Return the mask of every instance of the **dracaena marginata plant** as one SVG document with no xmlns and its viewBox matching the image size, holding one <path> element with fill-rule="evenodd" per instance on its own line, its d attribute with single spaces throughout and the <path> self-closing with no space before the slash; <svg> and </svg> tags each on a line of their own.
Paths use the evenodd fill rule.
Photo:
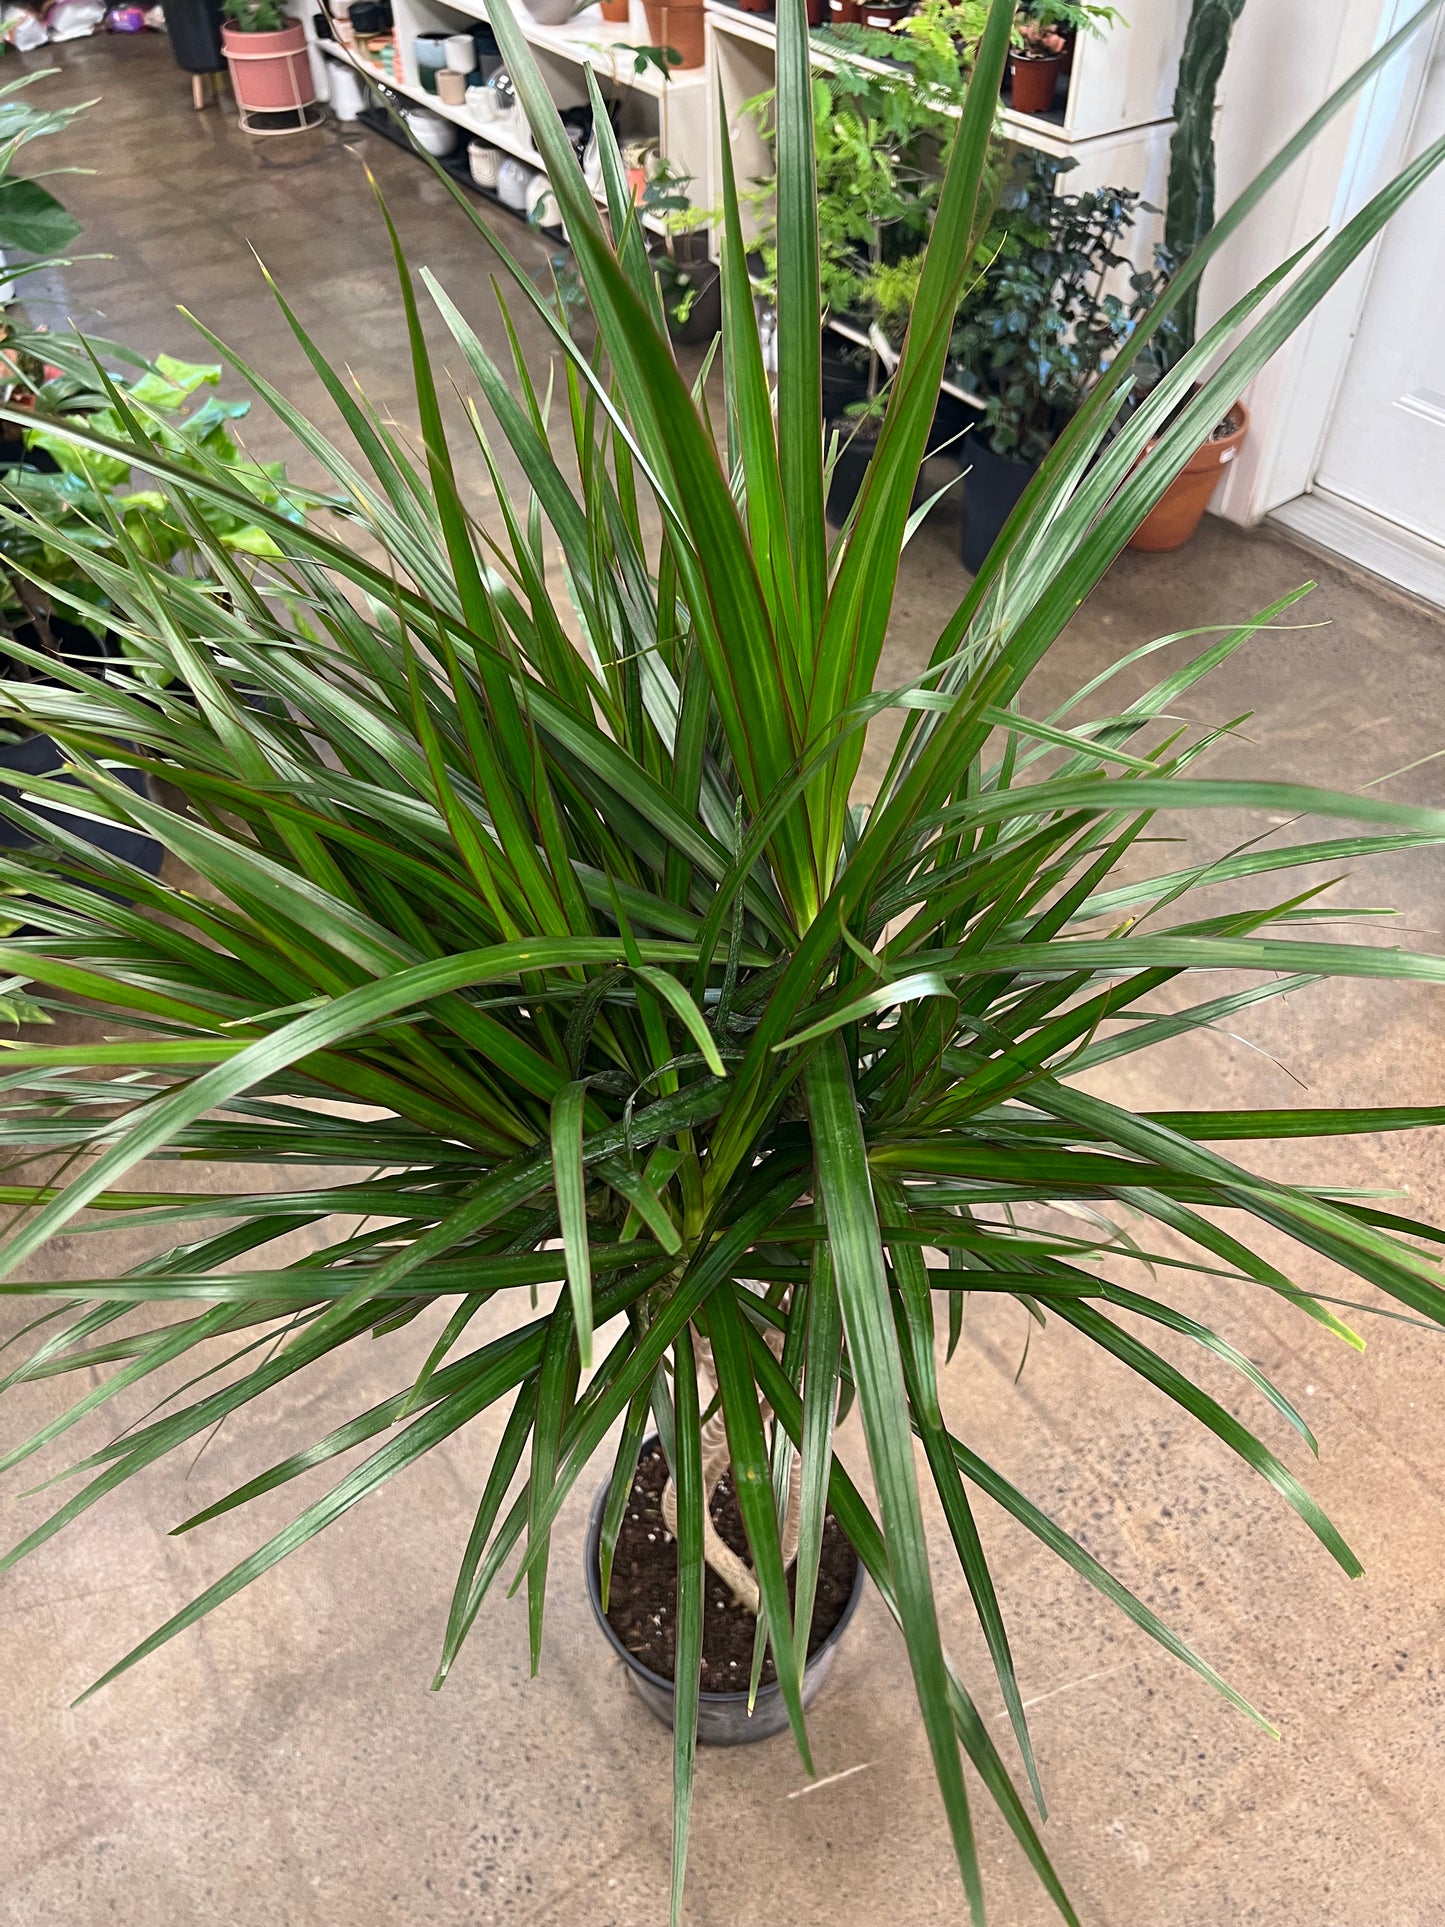
<svg viewBox="0 0 1445 1927">
<path fill-rule="evenodd" d="M 435 1342 L 389 1396 L 187 1521 L 188 1527 L 368 1445 L 337 1485 L 110 1669 L 109 1680 L 184 1630 L 477 1415 L 509 1402 L 442 1638 L 443 1679 L 500 1572 L 526 1588 L 534 1664 L 557 1512 L 616 1427 L 615 1494 L 653 1411 L 671 1454 L 678 1550 L 673 1910 L 679 1908 L 693 1776 L 704 1552 L 704 1421 L 716 1390 L 780 1688 L 806 1761 L 800 1682 L 825 1509 L 833 1509 L 901 1628 L 966 1893 L 983 1915 L 963 1763 L 967 1757 L 1066 1918 L 1074 1919 L 1006 1762 L 940 1641 L 919 1479 L 932 1484 L 986 1638 L 1026 1779 L 1038 1785 L 1003 1617 L 970 1509 L 981 1489 L 1239 1707 L 1238 1695 L 942 1417 L 936 1352 L 956 1342 L 966 1291 L 1005 1292 L 1082 1333 L 1213 1431 L 1276 1489 L 1349 1573 L 1355 1557 L 1276 1454 L 1148 1343 L 1151 1327 L 1190 1338 L 1236 1367 L 1308 1439 L 1302 1420 L 1235 1348 L 1156 1294 L 1178 1264 L 1255 1281 L 1344 1336 L 1333 1311 L 1255 1250 L 1254 1227 L 1284 1233 L 1429 1321 L 1445 1317 L 1430 1229 L 1327 1191 L 1257 1176 L 1232 1141 L 1404 1128 L 1445 1111 L 1135 1113 L 1080 1088 L 1080 1074 L 1323 976 L 1445 980 L 1440 958 L 1270 932 L 1313 915 L 1317 867 L 1445 837 L 1445 812 L 1198 772 L 1211 737 L 1170 721 L 1182 695 L 1281 612 L 1257 613 L 1104 719 L 1028 713 L 1024 682 L 1201 438 L 1445 152 L 1438 143 L 1332 236 L 1242 299 L 1112 435 L 1137 354 L 1265 191 L 1403 43 L 1399 33 L 1300 131 L 1192 254 L 1055 446 L 911 688 L 873 689 L 955 308 L 991 211 L 983 182 L 1014 0 L 991 8 L 872 465 L 842 534 L 827 536 L 809 51 L 802 0 L 784 0 L 778 31 L 779 377 L 772 395 L 759 350 L 735 185 L 724 162 L 722 391 L 717 425 L 672 358 L 656 283 L 599 102 L 608 216 L 599 213 L 509 10 L 491 14 L 565 217 L 599 342 L 580 347 L 484 223 L 477 227 L 564 375 L 551 421 L 511 328 L 505 369 L 436 279 L 397 261 L 422 441 L 415 457 L 285 312 L 355 447 L 345 455 L 237 355 L 229 358 L 320 467 L 343 507 L 303 525 L 245 498 L 278 554 L 252 563 L 212 539 L 210 507 L 241 504 L 224 466 L 180 467 L 120 394 L 120 437 L 71 419 L 46 432 L 148 472 L 206 560 L 209 581 L 172 576 L 129 543 L 55 542 L 92 571 L 135 667 L 24 691 L 25 716 L 63 741 L 95 810 L 164 841 L 191 880 L 163 888 L 34 815 L 53 785 L 0 807 L 39 840 L 0 864 L 28 919 L 0 966 L 54 1010 L 87 1009 L 116 1040 L 10 1048 L 2 1136 L 13 1149 L 4 1273 L 76 1220 L 160 1227 L 166 1248 L 122 1276 L 3 1287 L 38 1302 L 40 1343 L 15 1379 L 115 1368 L 4 1462 L 21 1461 L 126 1387 L 160 1373 L 169 1403 L 83 1462 L 66 1503 L 6 1557 L 9 1565 L 143 1468 L 348 1346 L 436 1311 Z M 1361 829 L 1134 881 L 1152 816 L 1226 807 L 1354 819 Z M 127 1190 L 127 1173 L 160 1151 L 202 1157 L 230 1175 L 205 1196 Z M 419 312 L 433 302 L 477 401 L 460 429 L 444 414 Z M 850 801 L 867 722 L 892 705 L 906 726 L 874 802 Z M 855 1389 L 876 1504 L 831 1450 L 842 1386 Z M 460 431 L 497 480 L 495 523 L 478 523 L 453 466 Z M 1191 888 L 1260 878 L 1259 908 L 1189 915 Z M 272 1241 L 334 1219 L 331 1239 L 289 1264 Z M 62 1160 L 52 1187 L 15 1182 L 21 1150 Z M 798 1608 L 790 1611 L 782 1541 L 794 1486 Z M 159 779 L 149 800 L 110 777 L 118 758 Z"/>
</svg>

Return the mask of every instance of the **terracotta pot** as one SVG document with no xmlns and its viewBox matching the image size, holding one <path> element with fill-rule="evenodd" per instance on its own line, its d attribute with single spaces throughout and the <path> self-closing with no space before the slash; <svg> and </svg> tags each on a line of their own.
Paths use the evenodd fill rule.
<svg viewBox="0 0 1445 1927">
<path fill-rule="evenodd" d="M 691 70 L 703 66 L 705 50 L 704 15 L 702 0 L 644 0 L 648 32 L 653 44 L 671 47 L 681 56 L 680 70 Z"/>
<path fill-rule="evenodd" d="M 741 11 L 755 13 L 767 12 L 772 10 L 773 0 L 731 0 L 733 4 Z"/>
<path fill-rule="evenodd" d="M 1144 552 L 1166 552 L 1182 548 L 1194 535 L 1228 464 L 1234 460 L 1248 433 L 1248 413 L 1242 404 L 1237 404 L 1228 412 L 1237 424 L 1229 435 L 1208 441 L 1193 456 L 1137 530 L 1127 546 Z"/>
<path fill-rule="evenodd" d="M 616 24 L 627 24 L 630 16 L 630 0 L 600 0 L 600 9 L 603 20 Z"/>
<path fill-rule="evenodd" d="M 275 32 L 241 33 L 227 23 L 222 26 L 222 46 L 229 65 L 232 89 L 239 108 L 250 113 L 296 112 L 316 99 L 302 25 L 299 21 Z"/>
<path fill-rule="evenodd" d="M 1053 106 L 1058 77 L 1062 68 L 1062 55 L 1030 56 L 1012 53 L 1009 64 L 1013 107 L 1016 112 L 1037 115 L 1047 113 Z"/>
</svg>

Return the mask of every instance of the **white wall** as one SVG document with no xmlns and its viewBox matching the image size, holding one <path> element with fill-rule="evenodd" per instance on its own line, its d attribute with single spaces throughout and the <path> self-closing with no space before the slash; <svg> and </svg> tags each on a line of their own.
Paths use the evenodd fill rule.
<svg viewBox="0 0 1445 1927">
<path fill-rule="evenodd" d="M 1249 0 L 1234 32 L 1222 86 L 1218 134 L 1219 206 L 1222 211 L 1278 148 L 1383 39 L 1413 12 L 1419 0 Z M 1252 216 L 1205 277 L 1201 322 L 1212 321 L 1290 253 L 1351 214 L 1398 165 L 1425 68 L 1430 35 L 1427 29 L 1361 96 L 1359 106 L 1344 110 Z M 1373 257 L 1371 252 L 1251 385 L 1251 435 L 1214 506 L 1235 521 L 1251 522 L 1308 487 L 1358 316 Z"/>
</svg>

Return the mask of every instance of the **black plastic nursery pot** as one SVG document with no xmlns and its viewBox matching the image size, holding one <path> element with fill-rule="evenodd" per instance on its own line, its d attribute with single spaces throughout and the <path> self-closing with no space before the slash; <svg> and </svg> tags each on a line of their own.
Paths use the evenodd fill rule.
<svg viewBox="0 0 1445 1927">
<path fill-rule="evenodd" d="M 977 574 L 1040 463 L 1025 461 L 994 452 L 980 430 L 970 433 L 959 445 L 959 454 L 966 467 L 962 529 L 962 562 L 970 574 Z"/>
<path fill-rule="evenodd" d="M 836 417 L 825 423 L 825 446 L 836 434 L 838 451 L 829 481 L 826 508 L 827 519 L 838 527 L 842 526 L 863 486 L 867 468 L 876 449 L 879 423 L 871 421 L 860 423 L 856 418 Z"/>
<path fill-rule="evenodd" d="M 86 841 L 102 851 L 155 876 L 159 873 L 164 857 L 163 845 L 146 833 L 86 813 L 87 792 L 76 782 L 77 812 L 73 814 L 54 804 L 37 802 L 16 785 L 3 781 L 5 770 L 26 777 L 59 775 L 67 760 L 65 753 L 49 734 L 37 733 L 0 745 L 0 795 L 6 802 L 22 804 L 38 817 Z M 97 671 L 118 652 L 118 645 L 108 633 L 100 638 L 83 626 L 52 614 L 49 620 L 50 632 L 71 661 L 93 660 Z M 7 818 L 0 816 L 0 848 L 28 848 L 35 840 Z M 148 794 L 144 775 L 138 770 L 112 766 L 112 774 L 138 795 Z M 28 623 L 17 631 L 18 639 L 37 649 L 42 640 Z M 5 677 L 5 661 L 0 643 L 0 681 Z M 75 779 L 60 777 L 68 784 Z"/>
<path fill-rule="evenodd" d="M 700 1691 L 697 1734 L 699 1743 L 724 1746 L 758 1742 L 787 1731 L 788 1716 L 779 1685 L 774 1681 L 760 1685 L 750 1716 L 746 1687 L 736 1692 Z M 607 1619 L 601 1599 L 600 1556 L 601 1531 L 611 1480 L 605 1480 L 596 1493 L 589 1518 L 584 1557 L 588 1596 L 599 1627 L 623 1665 L 630 1685 L 651 1714 L 670 1727 L 674 1717 L 674 1682 L 647 1667 L 630 1651 Z M 836 1626 L 809 1656 L 804 1672 L 801 1697 L 805 1708 L 815 1698 L 831 1669 L 836 1648 L 856 1612 L 864 1591 L 865 1569 L 857 1556 L 851 1593 Z M 658 1443 L 655 1434 L 644 1440 L 639 1451 L 639 1464 Z"/>
<path fill-rule="evenodd" d="M 836 432 L 839 451 L 830 480 L 826 508 L 829 521 L 841 528 L 862 486 L 869 462 L 876 448 L 880 422 L 848 416 L 836 411 L 836 400 L 825 424 L 825 445 Z M 962 431 L 977 420 L 977 411 L 947 395 L 940 395 L 925 451 L 925 460 L 937 454 L 966 461 L 971 438 L 965 438 Z M 866 399 L 866 386 L 854 394 L 839 383 L 837 394 L 849 404 Z M 830 405 L 826 365 L 824 379 L 825 408 Z M 919 505 L 920 492 L 915 482 L 914 507 Z"/>
<path fill-rule="evenodd" d="M 686 319 L 678 323 L 669 313 L 668 328 L 671 339 L 680 345 L 706 345 L 720 332 L 722 311 L 720 273 L 716 263 L 703 261 L 683 264 L 696 290 Z"/>
<path fill-rule="evenodd" d="M 0 798 L 22 804 L 40 818 L 92 844 L 96 848 L 153 876 L 159 873 L 165 853 L 162 845 L 155 838 L 132 828 L 29 799 L 21 789 L 2 780 L 5 770 L 29 777 L 54 775 L 61 771 L 67 758 L 58 744 L 48 735 L 36 734 L 13 743 L 0 744 Z M 34 840 L 8 820 L 0 816 L 0 848 L 29 848 Z M 139 796 L 147 793 L 142 772 L 121 767 L 111 773 Z M 88 793 L 77 783 L 77 811 L 83 811 Z"/>
<path fill-rule="evenodd" d="M 37 803 L 0 776 L 0 798 L 27 806 L 35 815 L 91 843 L 95 847 L 154 876 L 159 873 L 165 853 L 162 845 L 148 834 L 86 814 L 72 814 L 54 805 Z M 98 636 L 83 625 L 52 612 L 47 621 L 51 638 L 67 658 L 97 672 L 121 653 L 119 644 L 109 630 Z M 62 770 L 67 757 L 52 737 L 40 732 L 0 746 L 0 772 L 9 770 L 26 777 L 54 775 Z M 58 472 L 58 464 L 46 449 L 27 446 L 22 438 L 0 438 L 0 476 L 19 467 L 41 474 Z M 34 840 L 10 820 L 0 816 L 0 848 L 29 848 Z M 33 650 L 41 650 L 45 638 L 27 621 L 14 629 L 16 640 Z M 143 773 L 121 767 L 112 772 L 138 795 L 147 794 Z M 11 658 L 9 665 L 17 681 L 34 681 L 37 672 Z M 0 638 L 0 681 L 7 678 L 6 658 Z M 77 802 L 83 811 L 85 791 L 77 784 Z"/>
</svg>

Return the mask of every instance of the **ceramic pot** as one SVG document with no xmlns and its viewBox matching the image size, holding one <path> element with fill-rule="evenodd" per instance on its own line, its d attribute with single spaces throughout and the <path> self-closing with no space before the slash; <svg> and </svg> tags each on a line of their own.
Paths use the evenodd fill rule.
<svg viewBox="0 0 1445 1927">
<path fill-rule="evenodd" d="M 490 144 L 473 140 L 468 147 L 469 170 L 474 182 L 480 187 L 495 191 L 502 158 L 501 152 Z"/>
<path fill-rule="evenodd" d="M 560 212 L 555 192 L 546 174 L 539 171 L 533 175 L 528 185 L 524 211 L 529 223 L 541 230 L 554 233 L 562 229 Z"/>
<path fill-rule="evenodd" d="M 299 21 L 272 33 L 240 33 L 227 22 L 222 29 L 222 44 L 230 70 L 232 89 L 239 107 L 247 113 L 297 112 L 314 101 L 315 95 L 303 26 Z"/>
<path fill-rule="evenodd" d="M 461 107 L 464 103 L 468 93 L 475 80 L 475 74 L 463 74 L 447 67 L 436 75 L 436 88 L 438 97 L 444 104 L 454 107 Z"/>
<path fill-rule="evenodd" d="M 335 117 L 342 122 L 354 122 L 367 104 L 368 97 L 364 82 L 352 67 L 333 62 L 335 70 L 331 76 L 330 104 Z"/>
<path fill-rule="evenodd" d="M 890 32 L 912 11 L 913 0 L 862 0 L 859 17 L 863 26 Z"/>
<path fill-rule="evenodd" d="M 446 43 L 451 36 L 441 33 L 424 33 L 416 35 L 412 43 L 414 62 L 419 74 L 446 66 Z"/>
<path fill-rule="evenodd" d="M 860 17 L 861 7 L 860 0 L 828 0 L 828 18 L 833 23 L 856 23 Z"/>
<path fill-rule="evenodd" d="M 615 24 L 628 24 L 630 17 L 630 0 L 601 0 L 600 11 L 603 20 Z"/>
<path fill-rule="evenodd" d="M 576 0 L 524 0 L 525 9 L 539 25 L 562 25 L 571 18 L 576 9 Z"/>
<path fill-rule="evenodd" d="M 1129 548 L 1146 552 L 1169 552 L 1184 546 L 1194 535 L 1226 468 L 1236 457 L 1248 433 L 1249 415 L 1242 404 L 1237 404 L 1228 412 L 1236 427 L 1227 435 L 1213 438 L 1196 451 L 1130 540 Z"/>
<path fill-rule="evenodd" d="M 680 55 L 679 70 L 692 70 L 702 66 L 705 53 L 705 30 L 702 0 L 644 0 L 649 39 L 652 44 L 670 47 Z"/>
<path fill-rule="evenodd" d="M 401 109 L 403 119 L 413 138 L 424 151 L 437 158 L 442 158 L 450 154 L 459 143 L 460 135 L 455 126 L 425 108 L 410 107 Z"/>
<path fill-rule="evenodd" d="M 1063 64 L 1063 55 L 1028 56 L 1013 52 L 1010 57 L 1009 66 L 1013 109 L 1019 113 L 1041 115 L 1052 110 L 1058 80 Z"/>
<path fill-rule="evenodd" d="M 498 172 L 497 189 L 498 197 L 506 207 L 519 214 L 525 211 L 528 190 L 534 171 L 519 160 L 509 157 L 502 162 Z"/>
<path fill-rule="evenodd" d="M 697 1740 L 704 1745 L 736 1745 L 760 1741 L 787 1731 L 788 1716 L 777 1681 L 760 1686 L 750 1716 L 747 1688 L 735 1693 L 699 1692 Z M 611 1480 L 602 1483 L 592 1505 L 585 1544 L 585 1573 L 589 1599 L 602 1633 L 622 1661 L 628 1682 L 650 1712 L 663 1724 L 673 1725 L 674 1683 L 643 1665 L 618 1638 L 601 1606 L 600 1545 L 602 1524 Z M 837 1646 L 855 1614 L 863 1594 L 866 1574 L 861 1560 L 857 1561 L 852 1591 L 837 1626 L 806 1662 L 801 1687 L 802 1705 L 810 1705 L 831 1670 Z M 644 1441 L 641 1451 L 648 1452 L 657 1442 L 654 1436 Z"/>
</svg>

